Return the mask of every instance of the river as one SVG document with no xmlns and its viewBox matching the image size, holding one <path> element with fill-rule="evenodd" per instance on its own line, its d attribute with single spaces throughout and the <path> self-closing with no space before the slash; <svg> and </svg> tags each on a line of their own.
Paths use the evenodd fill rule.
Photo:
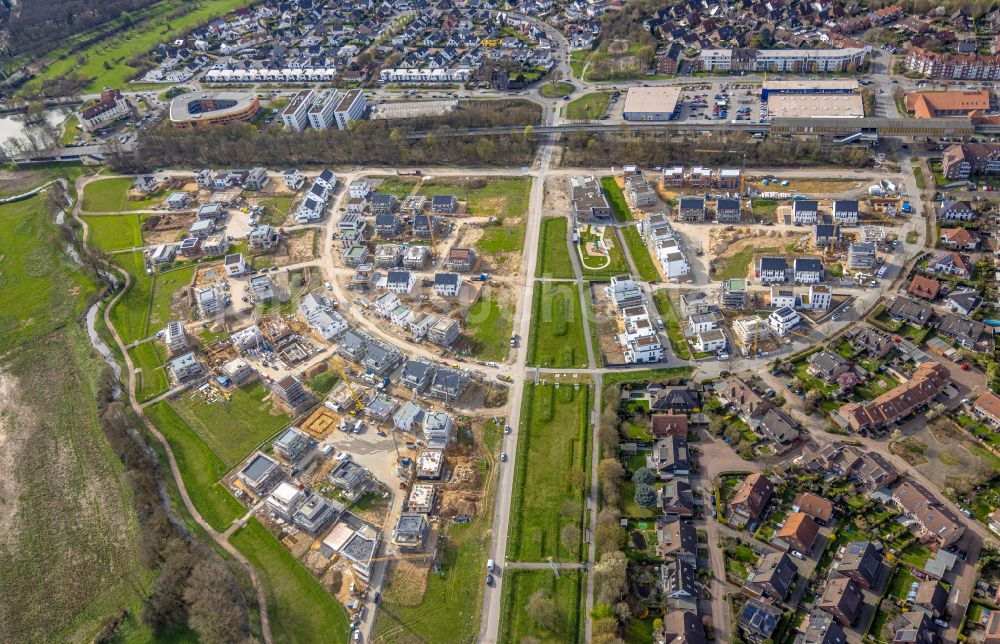
<svg viewBox="0 0 1000 644">
<path fill-rule="evenodd" d="M 31 124 L 26 124 L 24 114 L 8 114 L 6 115 L 0 115 L 0 142 L 4 142 L 12 139 L 23 139 L 28 131 L 38 126 Z M 64 108 L 56 108 L 43 111 L 45 123 L 52 128 L 58 129 L 63 123 L 69 115 L 70 111 Z"/>
<path fill-rule="evenodd" d="M 88 335 L 93 346 L 109 365 L 115 376 L 113 388 L 111 394 L 112 400 L 118 400 L 122 394 L 121 381 L 122 371 L 120 365 L 116 362 L 110 349 L 106 343 L 101 339 L 96 329 L 96 323 L 100 302 L 96 302 L 88 311 L 86 318 L 86 326 Z"/>
</svg>

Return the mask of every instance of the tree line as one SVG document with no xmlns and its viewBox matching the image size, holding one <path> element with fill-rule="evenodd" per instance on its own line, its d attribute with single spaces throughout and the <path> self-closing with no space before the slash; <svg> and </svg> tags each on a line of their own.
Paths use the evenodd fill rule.
<svg viewBox="0 0 1000 644">
<path fill-rule="evenodd" d="M 632 130 L 624 126 L 620 132 L 594 134 L 585 132 L 574 132 L 563 138 L 564 149 L 562 160 L 564 166 L 588 167 L 631 164 L 649 167 L 676 163 L 680 160 L 687 164 L 775 167 L 786 167 L 796 165 L 823 165 L 834 164 L 846 167 L 862 167 L 870 161 L 870 152 L 863 147 L 846 146 L 832 147 L 822 145 L 819 139 L 799 137 L 780 138 L 775 136 L 756 139 L 741 133 L 722 133 L 705 135 Z"/>
<path fill-rule="evenodd" d="M 177 129 L 165 124 L 141 134 L 132 153 L 114 145 L 109 149 L 108 164 L 117 171 L 135 173 L 163 167 L 180 166 L 324 165 L 441 165 L 496 166 L 525 165 L 533 159 L 537 142 L 523 133 L 485 137 L 441 137 L 451 129 L 532 124 L 541 121 L 541 107 L 525 100 L 508 101 L 474 101 L 444 116 L 396 120 L 355 121 L 348 129 L 294 132 L 275 127 L 261 129 L 245 123 L 216 127 Z M 407 138 L 409 133 L 430 132 L 420 138 Z"/>
</svg>

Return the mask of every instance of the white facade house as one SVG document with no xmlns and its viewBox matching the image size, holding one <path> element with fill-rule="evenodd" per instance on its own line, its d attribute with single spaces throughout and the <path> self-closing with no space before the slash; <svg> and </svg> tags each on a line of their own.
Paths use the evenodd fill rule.
<svg viewBox="0 0 1000 644">
<path fill-rule="evenodd" d="M 452 69 L 442 68 L 399 68 L 395 69 L 381 69 L 379 82 L 386 83 L 466 83 L 471 76 L 471 70 L 467 68 L 456 68 Z"/>
<path fill-rule="evenodd" d="M 242 254 L 234 254 L 226 255 L 224 259 L 224 265 L 227 276 L 233 277 L 242 275 L 247 272 L 246 260 Z"/>
<path fill-rule="evenodd" d="M 794 260 L 793 269 L 795 282 L 801 284 L 812 284 L 822 282 L 824 277 L 824 268 L 821 260 L 810 258 L 798 258 Z"/>
<path fill-rule="evenodd" d="M 720 329 L 697 333 L 693 345 L 698 352 L 714 352 L 724 350 L 728 344 L 724 333 Z"/>
<path fill-rule="evenodd" d="M 859 217 L 859 209 L 857 200 L 838 200 L 833 202 L 833 218 L 836 223 L 845 226 L 857 226 Z"/>
<path fill-rule="evenodd" d="M 696 314 L 688 316 L 687 321 L 688 332 L 691 334 L 696 334 L 713 330 L 718 329 L 718 323 L 714 315 L 707 314 Z"/>
<path fill-rule="evenodd" d="M 787 263 L 784 257 L 761 257 L 758 275 L 761 284 L 766 284 L 782 283 L 786 280 Z"/>
<path fill-rule="evenodd" d="M 832 305 L 832 292 L 827 286 L 819 284 L 811 284 L 809 288 L 807 296 L 802 299 L 802 308 L 814 310 L 828 310 Z"/>
<path fill-rule="evenodd" d="M 771 286 L 769 304 L 770 308 L 794 308 L 796 304 L 796 297 L 794 291 L 788 287 L 775 285 Z"/>
<path fill-rule="evenodd" d="M 386 288 L 390 293 L 399 294 L 409 294 L 412 290 L 416 282 L 416 275 L 408 271 L 388 271 L 386 279 Z"/>
<path fill-rule="evenodd" d="M 780 337 L 785 336 L 801 322 L 801 316 L 793 309 L 789 307 L 783 307 L 773 312 L 767 319 L 768 325 L 774 334 Z"/>
<path fill-rule="evenodd" d="M 341 315 L 335 312 L 332 303 L 324 295 L 316 293 L 310 293 L 303 298 L 299 308 L 300 312 L 314 330 L 328 341 L 335 339 L 347 331 L 348 325 Z"/>
<path fill-rule="evenodd" d="M 818 218 L 818 202 L 811 200 L 796 200 L 793 204 L 793 223 L 796 224 L 810 225 L 815 224 Z"/>
<path fill-rule="evenodd" d="M 365 199 L 371 193 L 372 189 L 370 183 L 364 179 L 358 179 L 351 182 L 348 187 L 349 195 L 351 199 Z"/>
<path fill-rule="evenodd" d="M 453 297 L 457 296 L 461 288 L 461 275 L 457 273 L 450 273 L 447 272 L 435 274 L 434 281 L 434 293 L 440 297 Z"/>
</svg>

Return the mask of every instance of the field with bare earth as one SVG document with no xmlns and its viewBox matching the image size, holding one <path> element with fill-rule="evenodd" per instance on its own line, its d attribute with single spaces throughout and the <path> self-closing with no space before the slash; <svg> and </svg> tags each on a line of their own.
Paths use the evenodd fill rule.
<svg viewBox="0 0 1000 644">
<path fill-rule="evenodd" d="M 64 253 L 65 243 L 44 210 L 44 198 L 38 197 L 0 207 L 0 353 L 0 597 L 0 642 L 90 641 L 105 618 L 136 602 L 135 588 L 147 585 L 136 555 L 136 521 L 129 496 L 120 477 L 121 467 L 103 436 L 98 415 L 104 365 L 90 347 L 79 317 L 95 285 L 77 270 Z"/>
</svg>

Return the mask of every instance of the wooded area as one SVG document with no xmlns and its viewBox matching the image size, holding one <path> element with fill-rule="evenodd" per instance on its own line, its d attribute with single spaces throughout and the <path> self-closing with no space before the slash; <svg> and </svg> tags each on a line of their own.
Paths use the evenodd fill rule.
<svg viewBox="0 0 1000 644">
<path fill-rule="evenodd" d="M 249 124 L 231 124 L 224 127 L 178 130 L 165 125 L 141 134 L 135 153 L 112 150 L 108 162 L 115 170 L 123 172 L 142 172 L 153 168 L 186 165 L 190 167 L 213 166 L 231 167 L 263 164 L 271 166 L 327 164 L 505 166 L 531 164 L 536 146 L 534 138 L 521 133 L 491 137 L 445 137 L 430 135 L 412 139 L 405 137 L 409 132 L 445 131 L 449 128 L 485 127 L 537 123 L 541 120 L 541 107 L 526 101 L 476 101 L 442 117 L 397 121 L 385 120 L 353 122 L 348 130 L 310 130 L 296 133 L 277 128 L 268 128 L 262 131 Z"/>
</svg>

